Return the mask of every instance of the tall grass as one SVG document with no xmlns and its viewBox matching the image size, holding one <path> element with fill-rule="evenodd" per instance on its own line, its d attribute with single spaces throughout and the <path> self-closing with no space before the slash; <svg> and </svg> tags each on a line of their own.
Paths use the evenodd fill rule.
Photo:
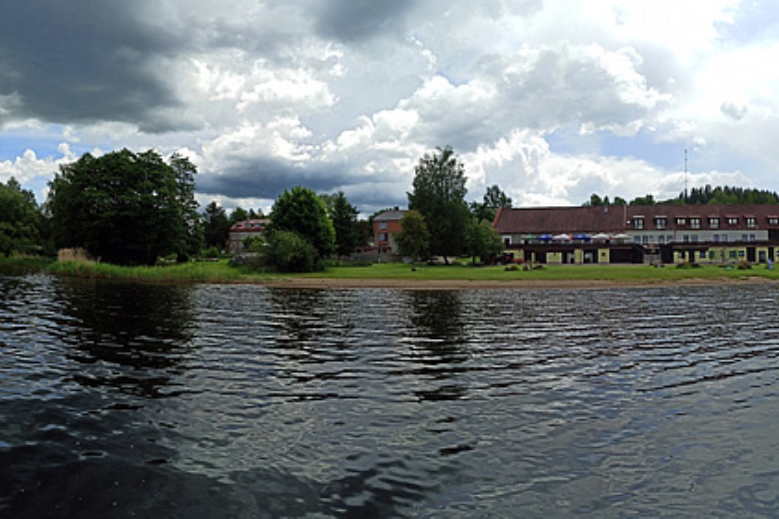
<svg viewBox="0 0 779 519">
<path fill-rule="evenodd" d="M 453 281 L 489 281 L 493 282 L 591 280 L 598 280 L 618 282 L 667 283 L 688 280 L 779 280 L 779 270 L 769 270 L 762 264 L 746 270 L 704 264 L 698 268 L 652 267 L 644 265 L 553 265 L 535 270 L 508 270 L 502 266 L 489 266 L 475 267 L 463 262 L 450 265 L 402 264 L 381 264 L 353 266 L 331 266 L 320 272 L 297 274 L 258 271 L 248 266 L 231 266 L 227 260 L 185 263 L 169 265 L 125 267 L 91 261 L 57 261 L 41 258 L 0 259 L 0 273 L 24 273 L 28 271 L 44 269 L 55 275 L 168 283 L 259 283 L 297 278 L 312 279 L 366 279 L 424 281 L 430 280 Z"/>
</svg>

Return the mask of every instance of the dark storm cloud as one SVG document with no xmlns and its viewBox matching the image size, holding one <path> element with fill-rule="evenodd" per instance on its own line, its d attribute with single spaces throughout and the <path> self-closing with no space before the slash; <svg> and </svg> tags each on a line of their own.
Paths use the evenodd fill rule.
<svg viewBox="0 0 779 519">
<path fill-rule="evenodd" d="M 56 123 L 110 121 L 135 122 L 145 131 L 163 130 L 154 111 L 175 106 L 179 104 L 164 78 L 165 71 L 154 69 L 152 58 L 170 56 L 181 43 L 176 37 L 158 27 L 153 29 L 142 24 L 134 13 L 143 11 L 144 2 L 110 2 L 102 0 L 54 1 L 40 0 L 26 0 L 22 2 L 4 1 L 0 18 L 0 95 L 16 95 L 20 101 L 11 118 L 37 118 Z"/>
<path fill-rule="evenodd" d="M 232 198 L 249 198 L 274 199 L 286 189 L 299 185 L 307 187 L 319 193 L 329 192 L 341 188 L 349 180 L 343 176 L 343 171 L 336 168 L 318 168 L 310 165 L 302 168 L 291 165 L 280 160 L 266 159 L 256 159 L 231 166 L 221 174 L 200 175 L 197 181 L 197 193 L 208 195 L 222 195 Z"/>
<path fill-rule="evenodd" d="M 377 1 L 373 0 L 332 0 L 320 2 L 321 10 L 317 28 L 322 36 L 348 42 L 369 39 L 386 32 L 401 29 L 404 24 L 405 16 L 415 3 L 410 0 Z"/>
</svg>

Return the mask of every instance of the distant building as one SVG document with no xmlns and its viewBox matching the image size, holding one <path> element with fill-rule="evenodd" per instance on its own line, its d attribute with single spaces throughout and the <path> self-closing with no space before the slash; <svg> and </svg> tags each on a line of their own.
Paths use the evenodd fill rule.
<svg viewBox="0 0 779 519">
<path fill-rule="evenodd" d="M 230 229 L 229 236 L 229 252 L 235 254 L 243 253 L 243 241 L 248 237 L 262 237 L 266 227 L 270 220 L 268 219 L 251 219 L 235 223 Z"/>
<path fill-rule="evenodd" d="M 393 237 L 393 234 L 401 231 L 401 220 L 407 211 L 396 207 L 392 210 L 385 211 L 374 217 L 373 224 L 373 229 L 376 251 L 380 254 L 399 254 L 398 246 Z"/>
<path fill-rule="evenodd" d="M 493 225 L 502 236 L 506 248 L 515 252 L 521 259 L 541 263 L 644 263 L 655 262 L 670 263 L 688 261 L 703 263 L 721 263 L 733 261 L 763 262 L 779 260 L 779 205 L 667 205 L 573 207 L 517 208 L 499 209 Z"/>
</svg>

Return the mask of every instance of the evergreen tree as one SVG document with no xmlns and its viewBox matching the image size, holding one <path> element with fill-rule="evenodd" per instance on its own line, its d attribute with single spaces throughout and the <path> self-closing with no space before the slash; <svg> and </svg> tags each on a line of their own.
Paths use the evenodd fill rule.
<svg viewBox="0 0 779 519">
<path fill-rule="evenodd" d="M 336 253 L 341 256 L 348 256 L 354 251 L 358 244 L 359 235 L 358 237 L 357 219 L 358 211 L 356 207 L 349 203 L 344 193 L 340 191 L 333 196 L 330 215 L 335 233 L 335 241 Z"/>
<path fill-rule="evenodd" d="M 220 249 L 224 249 L 229 238 L 229 233 L 231 225 L 224 209 L 218 205 L 216 201 L 213 201 L 206 206 L 202 219 L 203 223 L 205 245 L 207 248 L 214 247 Z"/>
</svg>

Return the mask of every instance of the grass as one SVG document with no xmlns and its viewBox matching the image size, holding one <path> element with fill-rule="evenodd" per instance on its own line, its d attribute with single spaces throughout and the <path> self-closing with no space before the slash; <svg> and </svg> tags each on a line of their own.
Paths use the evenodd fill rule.
<svg viewBox="0 0 779 519">
<path fill-rule="evenodd" d="M 298 274 L 298 277 L 311 278 L 352 279 L 397 279 L 422 280 L 500 281 L 533 280 L 543 281 L 596 280 L 623 282 L 637 281 L 644 282 L 669 282 L 693 279 L 725 279 L 742 280 L 750 278 L 779 279 L 779 270 L 769 270 L 763 265 L 758 265 L 748 270 L 737 270 L 734 265 L 729 269 L 715 265 L 707 265 L 696 268 L 677 268 L 673 266 L 658 268 L 645 265 L 547 265 L 541 269 L 525 271 L 521 270 L 508 271 L 502 266 L 473 267 L 459 263 L 454 265 L 416 266 L 397 264 L 377 264 L 367 268 L 334 267 L 319 273 Z"/>
<path fill-rule="evenodd" d="M 227 260 L 185 263 L 166 266 L 138 267 L 125 267 L 88 261 L 67 261 L 61 262 L 40 258 L 0 259 L 0 273 L 22 273 L 43 269 L 56 275 L 91 278 L 120 279 L 135 281 L 171 283 L 264 283 L 295 278 L 345 280 L 363 279 L 423 281 L 433 280 L 450 281 L 540 281 L 599 280 L 615 282 L 666 283 L 695 279 L 722 280 L 779 279 L 779 270 L 769 270 L 762 264 L 746 270 L 737 269 L 735 265 L 728 268 L 715 265 L 703 265 L 698 268 L 677 268 L 671 265 L 661 268 L 639 265 L 548 265 L 536 270 L 507 270 L 502 266 L 490 266 L 474 267 L 467 263 L 455 263 L 451 265 L 401 264 L 376 264 L 368 266 L 333 266 L 319 272 L 301 274 L 256 272 L 244 266 L 230 266 Z"/>
</svg>

